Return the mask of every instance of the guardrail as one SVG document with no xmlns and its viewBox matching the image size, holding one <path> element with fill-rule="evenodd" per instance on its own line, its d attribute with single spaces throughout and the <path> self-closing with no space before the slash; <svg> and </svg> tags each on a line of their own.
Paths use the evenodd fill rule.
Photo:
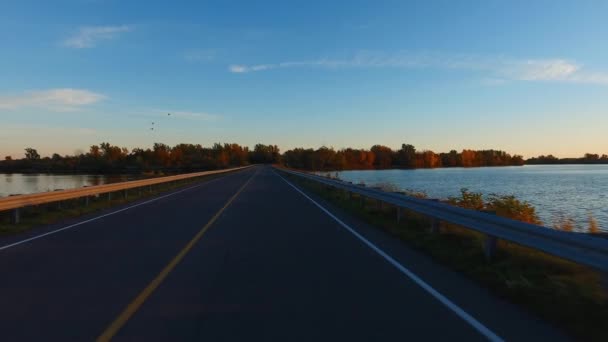
<svg viewBox="0 0 608 342">
<path fill-rule="evenodd" d="M 280 171 L 301 177 L 352 193 L 377 200 L 397 207 L 397 221 L 401 218 L 401 209 L 405 208 L 431 218 L 431 231 L 438 231 L 439 222 L 443 221 L 483 233 L 486 237 L 484 249 L 486 256 L 491 257 L 496 247 L 496 239 L 501 239 L 534 249 L 568 260 L 603 271 L 608 273 L 608 240 L 580 233 L 565 232 L 502 217 L 487 213 L 462 208 L 432 200 L 415 198 L 401 194 L 387 192 L 315 175 L 281 168 Z"/>
<path fill-rule="evenodd" d="M 139 180 L 115 183 L 79 188 L 31 194 L 19 195 L 2 198 L 0 198 L 0 211 L 5 211 L 14 210 L 12 223 L 19 223 L 20 217 L 20 209 L 25 207 L 81 198 L 86 198 L 107 193 L 110 196 L 114 192 L 146 187 L 150 187 L 155 185 L 183 180 L 235 171 L 250 167 L 250 166 L 234 168 L 176 175 Z"/>
</svg>

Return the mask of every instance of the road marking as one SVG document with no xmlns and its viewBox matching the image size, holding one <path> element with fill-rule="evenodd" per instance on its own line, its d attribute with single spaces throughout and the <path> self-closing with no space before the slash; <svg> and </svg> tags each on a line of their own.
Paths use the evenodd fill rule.
<svg viewBox="0 0 608 342">
<path fill-rule="evenodd" d="M 258 173 L 259 168 L 247 181 L 206 224 L 188 243 L 146 287 L 120 314 L 95 341 L 102 342 L 110 341 L 118 332 L 139 309 L 160 285 L 165 279 L 180 262 L 202 237 L 220 216 L 240 194 Z"/>
<path fill-rule="evenodd" d="M 190 187 L 159 197 L 118 210 L 83 221 L 64 227 L 45 233 L 29 238 L 22 240 L 0 247 L 0 251 L 4 250 L 38 239 L 61 232 L 93 221 L 95 221 L 105 217 L 117 214 L 124 211 L 157 201 L 186 191 L 210 184 L 214 182 L 218 181 L 224 177 L 219 178 L 213 179 L 197 185 Z"/>
<path fill-rule="evenodd" d="M 360 234 L 302 191 L 297 187 L 275 172 L 274 173 L 280 178 L 314 204 L 348 231 L 373 250 L 401 272 L 430 294 L 436 299 L 443 304 L 471 326 L 490 341 L 495 342 L 505 341 L 488 328 L 450 300 L 432 287 L 419 277 L 385 252 Z"/>
</svg>

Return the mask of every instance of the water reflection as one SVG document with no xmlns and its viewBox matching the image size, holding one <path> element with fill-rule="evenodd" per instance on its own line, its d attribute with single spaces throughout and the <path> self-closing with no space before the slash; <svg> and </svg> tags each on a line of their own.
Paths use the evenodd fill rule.
<svg viewBox="0 0 608 342">
<path fill-rule="evenodd" d="M 0 197 L 4 197 L 12 195 L 45 192 L 66 189 L 79 188 L 87 186 L 91 186 L 119 182 L 136 179 L 136 176 L 118 175 L 61 175 L 39 174 L 0 174 Z"/>
<path fill-rule="evenodd" d="M 465 169 L 460 168 L 404 170 L 346 171 L 338 173 L 340 178 L 355 183 L 363 182 L 369 185 L 389 183 L 401 189 L 409 189 L 426 192 L 432 198 L 445 198 L 459 195 L 460 188 L 467 188 L 471 191 L 487 194 L 513 195 L 519 199 L 527 201 L 534 205 L 544 224 L 551 225 L 561 216 L 572 217 L 579 226 L 587 226 L 589 213 L 594 216 L 603 230 L 608 230 L 608 165 L 544 165 L 542 166 L 480 168 Z"/>
</svg>

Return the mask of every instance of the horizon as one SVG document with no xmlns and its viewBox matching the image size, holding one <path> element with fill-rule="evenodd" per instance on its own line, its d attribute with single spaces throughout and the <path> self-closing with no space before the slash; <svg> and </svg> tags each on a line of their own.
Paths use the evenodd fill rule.
<svg viewBox="0 0 608 342">
<path fill-rule="evenodd" d="M 459 150 L 451 149 L 441 151 L 437 151 L 422 149 L 418 149 L 416 145 L 412 144 L 416 149 L 416 153 L 421 152 L 430 151 L 437 154 L 448 153 L 452 150 L 454 150 L 460 153 L 464 150 L 480 151 L 487 150 L 501 151 L 513 156 L 522 156 L 524 160 L 539 157 L 547 157 L 552 156 L 561 159 L 578 159 L 584 157 L 586 153 L 602 156 L 606 154 L 591 152 L 587 152 L 579 156 L 558 156 L 551 154 L 532 156 L 527 156 L 494 148 L 480 149 L 470 148 L 466 148 Z M 285 152 L 299 148 L 317 150 L 324 148 L 328 148 L 337 151 L 349 149 L 362 150 L 370 151 L 373 146 L 365 147 L 352 147 L 350 146 L 337 148 L 333 146 L 327 146 L 323 145 L 314 147 L 310 146 L 298 146 L 285 150 L 278 146 L 281 154 Z M 236 144 L 252 152 L 257 144 L 268 146 L 278 145 L 274 144 L 268 144 L 261 142 L 251 145 L 243 145 L 236 142 L 217 142 L 207 145 L 192 143 L 187 143 L 183 142 L 174 145 L 164 144 L 170 147 L 174 147 L 183 144 L 200 145 L 204 148 L 212 148 L 214 144 Z M 57 152 L 43 153 L 37 148 L 32 146 L 24 147 L 22 155 L 6 155 L 6 157 L 10 157 L 14 160 L 23 159 L 27 148 L 33 148 L 39 153 L 41 158 L 49 158 Z M 58 153 L 61 157 L 75 157 L 89 153 L 91 146 L 98 146 L 105 142 L 101 142 L 82 149 L 77 149 L 72 153 L 68 153 L 64 154 Z M 149 146 L 139 146 L 129 147 L 111 144 L 113 142 L 107 142 L 111 145 L 126 149 L 131 153 L 135 150 L 140 148 L 146 150 L 152 150 L 156 143 L 165 144 L 160 142 L 156 142 Z M 377 145 L 389 147 L 392 151 L 396 152 L 400 150 L 401 146 L 396 147 L 379 144 L 373 144 Z M 0 161 L 5 159 L 3 157 Z"/>
<path fill-rule="evenodd" d="M 0 18 L 3 54 L 0 66 L 3 81 L 0 85 L 0 156 L 22 157 L 24 148 L 33 147 L 43 155 L 72 155 L 104 141 L 131 149 L 151 147 L 155 141 L 167 144 L 189 143 L 210 146 L 216 142 L 233 142 L 252 148 L 256 143 L 275 144 L 283 151 L 299 147 L 369 148 L 376 143 L 398 149 L 403 142 L 413 144 L 417 149 L 438 152 L 496 149 L 528 158 L 551 154 L 560 158 L 577 158 L 587 153 L 608 154 L 608 140 L 605 136 L 608 80 L 608 48 L 598 43 L 608 33 L 603 14 L 608 4 L 537 2 L 472 1 L 462 5 L 440 0 L 415 4 L 394 1 L 370 2 L 296 2 L 268 1 L 261 5 L 242 1 L 233 3 L 127 4 L 117 1 L 66 0 L 49 3 L 25 1 L 5 5 Z"/>
</svg>

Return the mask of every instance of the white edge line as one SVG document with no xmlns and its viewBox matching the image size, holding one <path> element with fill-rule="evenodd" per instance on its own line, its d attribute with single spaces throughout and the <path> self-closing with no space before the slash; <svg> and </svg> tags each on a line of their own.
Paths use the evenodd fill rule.
<svg viewBox="0 0 608 342">
<path fill-rule="evenodd" d="M 432 287 L 419 277 L 382 250 L 334 215 L 329 211 L 306 194 L 297 187 L 275 172 L 276 175 L 301 194 L 309 200 L 324 212 L 361 241 L 409 278 L 443 304 L 485 337 L 490 341 L 495 342 L 505 341 L 457 305 Z"/>
<path fill-rule="evenodd" d="M 124 208 L 99 216 L 83 221 L 64 227 L 42 234 L 29 238 L 22 240 L 0 247 L 0 251 L 2 251 L 22 244 L 45 237 L 66 230 L 109 216 L 134 208 L 157 201 L 180 193 L 203 186 L 222 179 L 223 178 L 216 178 L 200 184 L 190 187 L 159 197 Z"/>
</svg>

